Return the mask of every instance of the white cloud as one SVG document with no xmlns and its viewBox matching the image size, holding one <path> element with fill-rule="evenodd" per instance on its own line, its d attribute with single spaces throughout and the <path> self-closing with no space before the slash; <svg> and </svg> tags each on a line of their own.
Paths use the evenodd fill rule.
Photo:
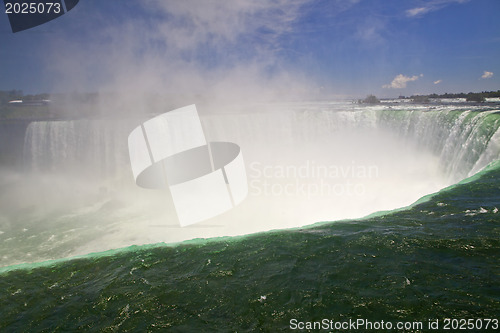
<svg viewBox="0 0 500 333">
<path fill-rule="evenodd" d="M 240 0 L 228 1 L 208 0 L 198 1 L 190 0 L 176 1 L 148 0 L 140 3 L 140 15 L 127 16 L 127 20 L 109 20 L 104 15 L 91 18 L 105 27 L 88 36 L 86 49 L 82 52 L 80 42 L 63 36 L 53 39 L 50 46 L 52 51 L 47 59 L 47 69 L 58 80 L 52 91 L 65 91 L 66 87 L 81 90 L 128 92 L 133 91 L 146 96 L 150 93 L 169 93 L 183 99 L 183 94 L 202 94 L 213 99 L 252 99 L 298 91 L 315 92 L 314 84 L 298 70 L 280 65 L 278 54 L 283 36 L 292 31 L 303 13 L 303 8 L 310 0 Z"/>
<path fill-rule="evenodd" d="M 480 77 L 483 79 L 485 79 L 493 77 L 494 73 L 493 72 L 485 71 L 484 71 L 483 75 Z"/>
<path fill-rule="evenodd" d="M 437 80 L 432 83 L 437 84 L 438 84 L 442 82 L 442 80 L 440 79 L 438 80 Z"/>
<path fill-rule="evenodd" d="M 383 88 L 395 89 L 399 89 L 406 88 L 407 84 L 407 82 L 415 81 L 419 79 L 419 78 L 424 76 L 421 73 L 418 77 L 417 75 L 410 77 L 406 76 L 402 74 L 398 74 L 393 80 L 390 84 L 384 85 L 383 84 Z"/>
<path fill-rule="evenodd" d="M 421 17 L 427 13 L 439 10 L 451 4 L 458 3 L 464 3 L 470 0 L 430 0 L 425 2 L 420 6 L 406 10 L 406 17 Z"/>
<path fill-rule="evenodd" d="M 406 11 L 407 16 L 411 17 L 418 16 L 422 15 L 430 11 L 431 11 L 431 7 L 415 7 L 417 8 L 410 9 Z"/>
<path fill-rule="evenodd" d="M 261 41 L 267 38 L 268 45 L 273 43 L 276 37 L 291 30 L 294 22 L 301 13 L 300 9 L 309 0 L 296 0 L 290 1 L 282 0 L 274 1 L 270 0 L 258 1 L 249 0 L 227 1 L 200 1 L 192 0 L 174 1 L 150 0 L 147 5 L 156 13 L 168 15 L 169 19 L 162 22 L 157 26 L 157 30 L 170 46 L 182 50 L 192 49 L 204 43 L 219 44 L 237 43 L 240 37 L 250 34 L 260 33 Z"/>
<path fill-rule="evenodd" d="M 376 44 L 384 41 L 382 34 L 385 28 L 385 22 L 381 20 L 375 19 L 368 19 L 358 24 L 357 30 L 356 37 L 364 42 L 372 44 Z"/>
</svg>

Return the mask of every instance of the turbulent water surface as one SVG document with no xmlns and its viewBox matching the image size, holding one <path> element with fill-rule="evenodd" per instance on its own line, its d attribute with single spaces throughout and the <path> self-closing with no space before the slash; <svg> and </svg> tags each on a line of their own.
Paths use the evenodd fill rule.
<svg viewBox="0 0 500 333">
<path fill-rule="evenodd" d="M 74 120 L 30 123 L 19 127 L 22 157 L 10 152 L 17 163 L 3 163 L 1 184 L 2 209 L 0 214 L 1 310 L 0 327 L 9 331 L 125 330 L 171 330 L 271 331 L 290 327 L 290 320 L 317 321 L 327 318 L 337 321 L 361 318 L 377 321 L 423 321 L 448 318 L 498 318 L 500 303 L 499 277 L 500 185 L 500 116 L 495 106 L 462 105 L 402 105 L 363 107 L 342 103 L 325 102 L 251 106 L 232 112 L 200 112 L 208 140 L 231 141 L 241 146 L 247 170 L 250 192 L 244 203 L 227 213 L 189 228 L 179 228 L 168 194 L 135 188 L 128 164 L 126 137 L 137 121 Z M 448 188 L 408 208 L 360 219 L 367 214 L 406 206 L 447 186 Z M 158 242 L 170 243 L 195 238 L 185 244 L 130 246 Z M 106 251 L 69 260 L 45 261 L 98 251 Z M 350 219 L 305 227 L 315 222 L 345 219 Z M 232 236 L 207 240 L 199 238 Z"/>
</svg>

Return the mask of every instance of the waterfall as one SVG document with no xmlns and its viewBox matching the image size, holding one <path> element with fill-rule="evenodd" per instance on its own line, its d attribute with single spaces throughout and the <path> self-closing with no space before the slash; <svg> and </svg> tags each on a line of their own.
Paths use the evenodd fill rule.
<svg viewBox="0 0 500 333">
<path fill-rule="evenodd" d="M 373 144 L 373 139 L 383 134 L 398 142 L 408 145 L 408 149 L 415 149 L 434 155 L 439 161 L 439 167 L 452 183 L 471 175 L 500 157 L 498 150 L 500 115 L 498 111 L 462 106 L 458 107 L 446 106 L 434 109 L 408 106 L 390 109 L 383 106 L 363 107 L 345 104 L 311 103 L 264 105 L 250 107 L 240 112 L 213 114 L 202 114 L 202 121 L 209 141 L 229 141 L 241 144 L 247 161 L 258 160 L 290 162 L 298 157 L 314 159 L 336 154 L 337 160 L 363 159 L 361 146 Z M 25 168 L 31 171 L 67 174 L 75 174 L 89 178 L 102 179 L 124 174 L 129 177 L 129 162 L 126 144 L 126 138 L 137 121 L 131 120 L 108 120 L 38 121 L 30 123 L 26 128 L 23 151 Z M 348 157 L 354 149 L 361 152 Z M 383 151 L 384 147 L 371 147 Z M 371 150 L 366 153 L 377 153 Z"/>
<path fill-rule="evenodd" d="M 418 146 L 431 152 L 439 157 L 440 165 L 448 177 L 453 181 L 457 181 L 473 174 L 483 168 L 488 164 L 500 158 L 500 150 L 495 148 L 499 139 L 500 115 L 497 110 L 488 110 L 461 108 L 462 109 L 443 108 L 424 111 L 401 111 L 385 110 L 380 113 L 380 125 L 388 128 L 397 133 L 400 138 L 414 143 Z"/>
<path fill-rule="evenodd" d="M 34 172 L 57 173 L 94 179 L 102 179 L 112 177 L 122 173 L 129 168 L 128 152 L 126 142 L 129 131 L 133 126 L 131 121 L 89 120 L 71 120 L 69 121 L 38 121 L 30 123 L 26 131 L 24 142 L 24 159 L 25 167 L 30 171 Z"/>
<path fill-rule="evenodd" d="M 320 102 L 240 106 L 216 112 L 198 107 L 206 140 L 233 142 L 240 146 L 247 174 L 249 194 L 241 204 L 226 213 L 188 228 L 179 227 L 171 197 L 168 193 L 140 188 L 135 185 L 128 154 L 127 140 L 129 133 L 146 119 L 109 119 L 37 121 L 4 131 L 8 124 L 1 125 L 0 142 L 0 152 L 22 152 L 17 176 L 0 171 L 0 219 L 1 231 L 12 238 L 10 245 L 23 249 L 11 257 L 9 262 L 21 262 L 88 253 L 137 244 L 157 242 L 176 242 L 189 239 L 239 235 L 268 230 L 303 226 L 317 222 L 362 217 L 374 212 L 407 206 L 423 196 L 437 191 L 477 172 L 490 163 L 500 158 L 500 113 L 492 107 L 484 108 L 464 105 L 432 106 L 363 106 L 353 104 Z"/>
<path fill-rule="evenodd" d="M 451 181 L 457 181 L 471 175 L 500 157 L 500 150 L 496 149 L 499 140 L 500 114 L 495 110 L 484 110 L 465 107 L 445 107 L 433 109 L 425 108 L 413 109 L 409 107 L 398 109 L 381 106 L 371 107 L 353 107 L 349 110 L 334 104 L 331 108 L 320 108 L 306 105 L 272 112 L 256 110 L 252 113 L 224 115 L 224 121 L 217 115 L 209 116 L 205 119 L 211 140 L 231 140 L 246 145 L 250 151 L 254 145 L 259 145 L 262 151 L 279 143 L 281 147 L 297 145 L 297 147 L 306 142 L 315 142 L 326 147 L 337 144 L 334 140 L 339 139 L 339 134 L 349 137 L 368 132 L 377 132 L 392 135 L 394 139 L 435 155 L 439 160 L 440 167 Z"/>
<path fill-rule="evenodd" d="M 219 114 L 201 114 L 208 140 L 237 142 L 242 145 L 244 154 L 254 159 L 273 157 L 277 160 L 295 155 L 299 156 L 305 152 L 300 150 L 316 146 L 319 155 L 337 154 L 343 150 L 335 149 L 343 145 L 350 146 L 349 140 L 360 140 L 362 146 L 366 133 L 390 135 L 395 141 L 399 141 L 435 155 L 443 172 L 454 182 L 468 176 L 500 157 L 495 145 L 499 138 L 500 114 L 494 110 L 481 111 L 473 108 L 448 106 L 434 109 L 405 106 L 399 109 L 380 106 L 368 107 L 350 106 L 346 104 L 304 103 L 285 105 L 260 105 L 238 112 Z M 24 163 L 28 170 L 40 172 L 79 173 L 88 177 L 105 178 L 123 174 L 129 166 L 126 138 L 136 123 L 132 120 L 72 120 L 68 121 L 38 121 L 28 124 L 24 139 Z"/>
</svg>

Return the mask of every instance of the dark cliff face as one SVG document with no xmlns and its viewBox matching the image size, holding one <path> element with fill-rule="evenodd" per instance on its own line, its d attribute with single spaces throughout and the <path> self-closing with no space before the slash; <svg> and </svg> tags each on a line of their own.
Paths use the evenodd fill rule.
<svg viewBox="0 0 500 333">
<path fill-rule="evenodd" d="M 22 167 L 23 155 L 24 139 L 27 127 L 31 121 L 29 120 L 4 120 L 0 122 L 0 167 L 18 168 Z"/>
</svg>

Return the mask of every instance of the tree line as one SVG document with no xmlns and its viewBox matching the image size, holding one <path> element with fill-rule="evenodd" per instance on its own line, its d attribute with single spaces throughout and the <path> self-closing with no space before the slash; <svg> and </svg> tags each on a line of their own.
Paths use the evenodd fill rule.
<svg viewBox="0 0 500 333">
<path fill-rule="evenodd" d="M 495 91 L 488 91 L 490 92 L 485 91 L 477 93 L 472 92 L 466 93 L 451 93 L 437 94 L 435 93 L 427 95 L 414 95 L 409 98 L 413 100 L 434 99 L 457 98 L 464 98 L 467 100 L 465 101 L 482 102 L 487 98 L 491 98 L 500 97 L 500 90 Z"/>
</svg>

